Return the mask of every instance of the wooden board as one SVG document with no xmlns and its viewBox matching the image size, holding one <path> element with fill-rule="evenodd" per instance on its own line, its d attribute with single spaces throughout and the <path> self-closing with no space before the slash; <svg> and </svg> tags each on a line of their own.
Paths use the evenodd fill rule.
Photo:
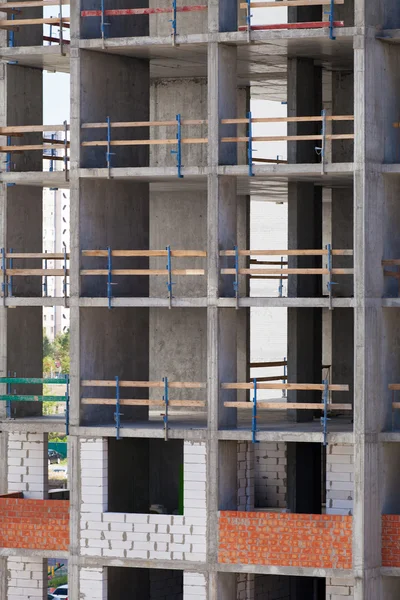
<svg viewBox="0 0 400 600">
<path fill-rule="evenodd" d="M 321 114 L 320 116 L 277 117 L 252 118 L 251 123 L 279 123 L 302 122 L 321 122 L 324 120 Z M 325 117 L 325 121 L 354 121 L 354 115 L 340 115 L 336 116 L 332 115 L 328 115 Z M 237 118 L 235 119 L 221 119 L 221 124 L 245 124 L 249 123 L 249 118 Z"/>
<path fill-rule="evenodd" d="M 69 275 L 69 269 L 67 269 L 65 273 L 64 269 L 6 269 L 6 274 L 12 276 L 60 276 Z"/>
<path fill-rule="evenodd" d="M 120 399 L 120 405 L 129 405 L 156 406 L 165 407 L 165 402 L 162 400 L 134 399 Z M 169 400 L 168 405 L 170 407 L 205 407 L 206 405 L 205 401 L 187 400 Z M 116 399 L 101 398 L 81 398 L 81 404 L 88 405 L 86 404 L 101 405 L 109 405 L 116 406 Z"/>
<path fill-rule="evenodd" d="M 21 259 L 39 259 L 60 260 L 64 260 L 64 253 L 20 253 L 16 252 L 14 253 L 6 253 L 6 258 Z M 69 259 L 69 253 L 67 253 L 66 258 Z"/>
<path fill-rule="evenodd" d="M 251 367 L 249 368 L 261 368 L 276 367 L 287 366 L 287 361 L 275 361 L 273 362 L 251 362 L 249 366 Z"/>
<path fill-rule="evenodd" d="M 0 11 L 5 8 L 21 9 L 30 8 L 53 6 L 60 6 L 60 2 L 63 5 L 70 5 L 70 0 L 49 0 L 45 1 L 41 0 L 28 0 L 25 2 L 14 2 L 0 3 Z"/>
<path fill-rule="evenodd" d="M 115 276 L 167 276 L 169 272 L 167 269 L 112 269 L 111 274 Z M 205 269 L 172 269 L 170 274 L 178 276 L 201 276 L 205 275 Z M 80 276 L 101 276 L 108 275 L 108 270 L 104 269 L 85 269 L 80 271 Z"/>
<path fill-rule="evenodd" d="M 276 255 L 291 256 L 328 256 L 328 249 L 321 249 L 292 250 L 286 249 L 284 250 L 238 250 L 239 256 L 272 256 Z M 334 256 L 353 256 L 353 250 L 349 249 L 347 250 L 335 249 L 330 252 Z M 235 256 L 235 250 L 224 250 L 220 252 L 220 256 Z"/>
<path fill-rule="evenodd" d="M 325 2 L 320 0 L 279 0 L 277 1 L 255 2 L 251 2 L 250 5 L 251 8 L 259 8 L 292 7 L 300 6 L 304 7 L 309 6 L 319 6 L 326 5 L 330 0 L 325 0 Z M 344 5 L 344 0 L 334 0 L 334 5 Z M 247 3 L 240 3 L 240 8 L 246 8 L 248 7 Z"/>
<path fill-rule="evenodd" d="M 50 132 L 59 131 L 65 131 L 65 125 L 56 124 L 58 125 L 41 125 L 19 126 L 12 126 L 0 127 L 0 135 L 6 135 L 22 133 Z M 67 130 L 70 131 L 70 126 L 67 124 Z"/>
<path fill-rule="evenodd" d="M 177 120 L 171 120 L 169 121 L 146 121 L 124 122 L 111 122 L 110 125 L 113 128 L 129 128 L 157 126 L 177 126 Z M 98 123 L 85 123 L 81 125 L 81 129 L 101 129 L 108 128 L 108 122 L 100 122 Z M 201 125 L 206 124 L 209 122 L 203 119 L 181 119 L 181 125 Z"/>
<path fill-rule="evenodd" d="M 157 388 L 164 389 L 164 381 L 139 381 L 119 380 L 119 387 L 134 388 Z M 206 384 L 201 382 L 178 382 L 168 381 L 168 387 L 172 389 L 206 389 Z M 116 380 L 81 380 L 81 387 L 116 387 Z"/>
<path fill-rule="evenodd" d="M 329 275 L 330 273 L 334 275 L 350 275 L 354 274 L 354 269 L 336 268 L 329 270 L 325 268 L 301 268 L 263 269 L 258 269 L 242 268 L 238 271 L 240 275 L 316 275 Z M 235 275 L 237 271 L 233 268 L 221 268 L 221 274 L 226 275 Z"/>
<path fill-rule="evenodd" d="M 276 384 L 261 383 L 256 386 L 258 390 L 266 389 L 273 390 L 287 390 L 310 391 L 323 391 L 326 387 L 322 384 L 310 384 L 298 383 Z M 254 388 L 253 382 L 245 383 L 221 383 L 221 389 L 250 390 Z M 349 391 L 349 385 L 330 384 L 328 387 L 329 391 L 336 391 L 340 392 Z"/>
<path fill-rule="evenodd" d="M 324 410 L 324 403 L 278 403 L 259 401 L 257 403 L 257 410 Z M 253 409 L 253 402 L 224 402 L 224 406 L 230 408 Z M 353 408 L 351 404 L 328 404 L 328 410 L 353 411 Z"/>
<path fill-rule="evenodd" d="M 168 250 L 112 250 L 110 254 L 114 257 L 168 257 Z M 171 250 L 170 254 L 173 257 L 207 257 L 207 251 L 194 250 Z M 81 255 L 91 257 L 108 257 L 108 250 L 83 250 Z"/>
<path fill-rule="evenodd" d="M 26 19 L 4 20 L 0 20 L 0 28 L 27 26 L 45 24 L 60 25 L 61 21 L 60 17 L 50 17 L 46 18 Z M 69 23 L 70 19 L 69 17 L 63 17 L 62 20 L 64 22 Z"/>
<path fill-rule="evenodd" d="M 400 389 L 400 384 L 391 384 L 387 387 L 389 387 L 389 390 L 395 391 L 399 391 Z"/>
</svg>

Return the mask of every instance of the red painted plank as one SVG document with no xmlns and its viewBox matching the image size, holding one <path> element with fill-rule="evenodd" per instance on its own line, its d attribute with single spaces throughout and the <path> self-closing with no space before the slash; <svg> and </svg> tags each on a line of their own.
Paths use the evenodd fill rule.
<svg viewBox="0 0 400 600">
<path fill-rule="evenodd" d="M 309 29 L 326 28 L 330 26 L 330 22 L 300 22 L 296 23 L 271 24 L 263 25 L 255 25 L 251 26 L 251 30 L 270 30 L 293 29 Z M 344 26 L 344 21 L 336 21 L 332 24 L 335 28 Z M 247 31 L 247 26 L 240 26 L 239 29 L 241 31 Z"/>
<path fill-rule="evenodd" d="M 165 8 L 146 8 L 124 9 L 112 9 L 104 11 L 105 16 L 118 16 L 141 15 L 145 15 L 167 13 L 172 13 L 174 10 L 170 7 Z M 192 6 L 187 6 L 177 7 L 177 12 L 195 12 L 207 10 L 207 5 L 194 5 Z M 81 11 L 81 17 L 100 17 L 102 13 L 98 10 L 85 10 L 87 11 Z"/>
</svg>

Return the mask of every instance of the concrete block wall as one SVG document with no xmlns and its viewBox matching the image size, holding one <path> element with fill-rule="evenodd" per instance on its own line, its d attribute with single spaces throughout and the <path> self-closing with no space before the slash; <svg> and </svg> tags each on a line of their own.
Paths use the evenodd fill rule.
<svg viewBox="0 0 400 600">
<path fill-rule="evenodd" d="M 80 600 L 108 600 L 107 595 L 107 568 L 85 568 L 79 568 L 80 586 Z"/>
<path fill-rule="evenodd" d="M 168 570 L 150 569 L 149 574 L 149 600 L 183 600 L 182 572 L 178 570 Z"/>
<path fill-rule="evenodd" d="M 334 515 L 353 515 L 354 488 L 354 450 L 353 445 L 347 445 L 331 444 L 327 446 L 326 465 L 326 513 Z"/>
<path fill-rule="evenodd" d="M 354 596 L 354 585 L 353 581 L 347 579 L 333 578 L 326 578 L 326 600 L 353 600 Z"/>
<path fill-rule="evenodd" d="M 8 440 L 8 492 L 20 491 L 24 492 L 24 497 L 34 499 L 42 499 L 47 497 L 48 485 L 47 434 L 19 433 L 9 433 Z"/>
<path fill-rule="evenodd" d="M 255 600 L 255 576 L 252 574 L 245 573 L 237 574 L 236 591 L 236 600 Z"/>
<path fill-rule="evenodd" d="M 201 573 L 197 573 L 188 571 L 184 571 L 183 576 L 184 600 L 207 600 L 207 580 L 205 575 Z"/>
<path fill-rule="evenodd" d="M 118 558 L 202 561 L 206 560 L 206 457 L 205 444 L 201 443 L 184 442 L 184 516 L 168 515 L 107 512 L 107 439 L 84 439 L 80 441 L 82 478 L 81 529 L 81 554 L 85 556 L 97 556 Z"/>
<path fill-rule="evenodd" d="M 255 508 L 285 508 L 287 501 L 287 455 L 285 443 L 261 442 L 255 446 Z"/>
<path fill-rule="evenodd" d="M 7 558 L 7 600 L 20 600 L 24 599 L 37 600 L 43 600 L 45 597 L 45 590 L 47 590 L 47 561 L 41 558 L 27 557 L 19 557 L 15 556 Z"/>
<path fill-rule="evenodd" d="M 237 442 L 237 505 L 239 511 L 251 511 L 254 507 L 254 444 L 247 442 Z"/>
</svg>

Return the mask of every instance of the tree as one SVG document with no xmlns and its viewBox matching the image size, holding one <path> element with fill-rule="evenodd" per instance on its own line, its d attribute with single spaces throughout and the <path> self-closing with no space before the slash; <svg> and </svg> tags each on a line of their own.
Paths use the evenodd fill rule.
<svg viewBox="0 0 400 600">
<path fill-rule="evenodd" d="M 43 330 L 43 358 L 50 357 L 52 356 L 53 348 L 52 350 L 52 345 L 49 339 L 45 333 L 45 330 Z"/>
<path fill-rule="evenodd" d="M 53 342 L 50 342 L 46 335 L 43 336 L 43 372 L 47 374 L 61 367 L 61 372 L 65 374 L 69 374 L 70 364 L 69 348 L 70 346 L 70 336 L 69 329 L 64 333 L 58 334 L 55 338 Z"/>
</svg>

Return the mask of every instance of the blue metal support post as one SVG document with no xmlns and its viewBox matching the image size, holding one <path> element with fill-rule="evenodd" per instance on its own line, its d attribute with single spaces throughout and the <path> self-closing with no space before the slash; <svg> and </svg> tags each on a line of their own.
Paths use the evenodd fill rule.
<svg viewBox="0 0 400 600">
<path fill-rule="evenodd" d="M 248 121 L 248 145 L 247 149 L 248 157 L 248 173 L 249 177 L 250 177 L 254 176 L 253 167 L 253 152 L 252 129 L 252 113 L 248 111 L 247 115 Z"/>
<path fill-rule="evenodd" d="M 164 387 L 164 391 L 163 400 L 165 404 L 165 412 L 163 416 L 164 430 L 164 437 L 165 441 L 168 441 L 168 418 L 169 398 L 168 377 L 164 377 L 163 379 Z"/>
<path fill-rule="evenodd" d="M 169 309 L 173 308 L 172 307 L 173 289 L 174 282 L 172 280 L 172 261 L 171 248 L 169 244 L 166 248 L 167 252 L 167 263 L 166 267 L 168 272 L 167 275 L 167 286 L 169 305 Z"/>
<path fill-rule="evenodd" d="M 121 423 L 120 417 L 124 414 L 120 412 L 120 390 L 119 377 L 117 376 L 115 377 L 116 385 L 116 411 L 114 414 L 116 426 L 116 439 L 119 440 L 121 439 L 120 435 Z"/>
<path fill-rule="evenodd" d="M 13 296 L 12 287 L 13 281 L 13 277 L 11 274 L 8 279 L 8 296 L 11 297 Z M 13 267 L 13 258 L 10 256 L 9 261 L 9 265 L 10 271 Z M 13 251 L 13 250 L 11 247 L 9 250 L 10 255 L 11 255 Z"/>
<path fill-rule="evenodd" d="M 279 297 L 282 298 L 283 296 L 283 277 L 281 274 L 279 281 L 279 288 L 278 286 Z M 281 263 L 280 267 L 282 271 L 284 265 L 283 264 L 284 260 L 282 256 L 281 259 Z"/>
<path fill-rule="evenodd" d="M 327 283 L 327 287 L 329 295 L 329 310 L 333 310 L 332 301 L 332 290 L 333 286 L 338 284 L 336 282 L 332 281 L 332 249 L 331 244 L 327 244 L 326 248 L 328 252 L 327 259 L 327 266 L 329 273 L 329 280 Z"/>
<path fill-rule="evenodd" d="M 247 37 L 249 44 L 251 41 L 251 20 L 252 16 L 251 11 L 251 0 L 246 0 L 247 7 L 245 8 L 247 9 L 246 16 L 247 33 Z"/>
<path fill-rule="evenodd" d="M 14 47 L 15 45 L 15 37 L 14 32 L 12 29 L 9 33 L 8 42 L 8 46 L 10 47 Z M 15 15 L 13 12 L 11 15 L 11 20 L 15 20 Z"/>
<path fill-rule="evenodd" d="M 171 23 L 172 28 L 171 35 L 172 45 L 174 46 L 176 45 L 177 25 L 177 0 L 173 0 L 172 2 L 172 6 L 173 18 L 168 21 Z"/>
<path fill-rule="evenodd" d="M 324 13 L 328 15 L 329 25 L 329 36 L 331 40 L 335 40 L 336 38 L 334 34 L 334 4 L 335 0 L 330 0 L 330 7 L 329 11 L 330 12 Z"/>
<path fill-rule="evenodd" d="M 69 420 L 70 400 L 70 389 L 69 391 L 70 385 L 70 381 L 68 373 L 66 376 L 65 374 L 66 386 L 66 395 L 65 393 L 66 399 L 65 417 L 66 419 L 66 435 L 69 435 Z"/>
<path fill-rule="evenodd" d="M 257 427 L 257 380 L 255 377 L 253 380 L 253 399 L 252 420 L 252 443 L 258 443 L 260 442 L 256 439 Z"/>
<path fill-rule="evenodd" d="M 323 413 L 323 417 L 321 417 L 322 424 L 323 428 L 323 445 L 326 446 L 327 444 L 327 427 L 328 415 L 327 417 L 328 412 L 329 390 L 328 380 L 326 379 L 322 381 L 324 386 L 323 395 L 323 402 L 324 406 Z"/>
<path fill-rule="evenodd" d="M 235 292 L 236 304 L 236 309 L 240 308 L 239 307 L 239 292 L 240 294 L 239 287 L 239 253 L 238 246 L 234 246 L 235 256 L 235 277 L 234 281 L 233 286 Z"/>
<path fill-rule="evenodd" d="M 106 27 L 110 26 L 110 23 L 105 21 L 105 0 L 101 0 L 101 21 L 100 25 L 101 29 L 101 35 L 103 46 L 104 47 L 105 40 L 107 37 L 106 31 Z"/>
<path fill-rule="evenodd" d="M 63 261 L 63 269 L 64 273 L 63 280 L 63 286 L 64 304 L 66 308 L 67 306 L 67 256 L 66 245 L 64 244 L 63 248 L 64 248 L 63 252 L 64 256 Z"/>
<path fill-rule="evenodd" d="M 6 267 L 6 253 L 5 248 L 1 248 L 1 266 L 3 278 L 2 281 L 2 288 L 3 304 L 5 307 L 6 297 L 7 282 Z"/>
<path fill-rule="evenodd" d="M 112 252 L 111 247 L 107 247 L 107 253 L 108 251 L 107 260 L 107 268 L 108 272 L 107 279 L 107 291 L 108 305 L 108 309 L 112 309 L 112 284 L 113 286 L 112 279 Z"/>
<path fill-rule="evenodd" d="M 176 136 L 177 142 L 177 150 L 171 150 L 171 154 L 176 154 L 177 160 L 177 174 L 178 178 L 183 178 L 182 171 L 181 173 L 182 167 L 182 131 L 181 114 L 176 114 L 177 128 L 177 132 Z"/>
<path fill-rule="evenodd" d="M 48 295 L 48 284 L 47 275 L 44 275 L 44 279 L 43 286 L 44 297 L 47 297 Z M 47 271 L 48 263 L 47 258 L 45 258 L 44 261 L 44 265 L 45 271 Z M 44 252 L 47 254 L 47 251 Z"/>
<path fill-rule="evenodd" d="M 284 377 L 282 381 L 283 384 L 287 383 L 287 370 L 286 357 L 284 357 Z M 284 399 L 287 395 L 286 391 L 284 388 L 282 391 L 282 396 Z"/>
<path fill-rule="evenodd" d="M 107 127 L 107 146 L 106 157 L 106 161 L 108 172 L 108 179 L 112 178 L 111 177 L 111 158 L 115 153 L 111 153 L 111 120 L 109 116 L 106 117 Z"/>
</svg>

